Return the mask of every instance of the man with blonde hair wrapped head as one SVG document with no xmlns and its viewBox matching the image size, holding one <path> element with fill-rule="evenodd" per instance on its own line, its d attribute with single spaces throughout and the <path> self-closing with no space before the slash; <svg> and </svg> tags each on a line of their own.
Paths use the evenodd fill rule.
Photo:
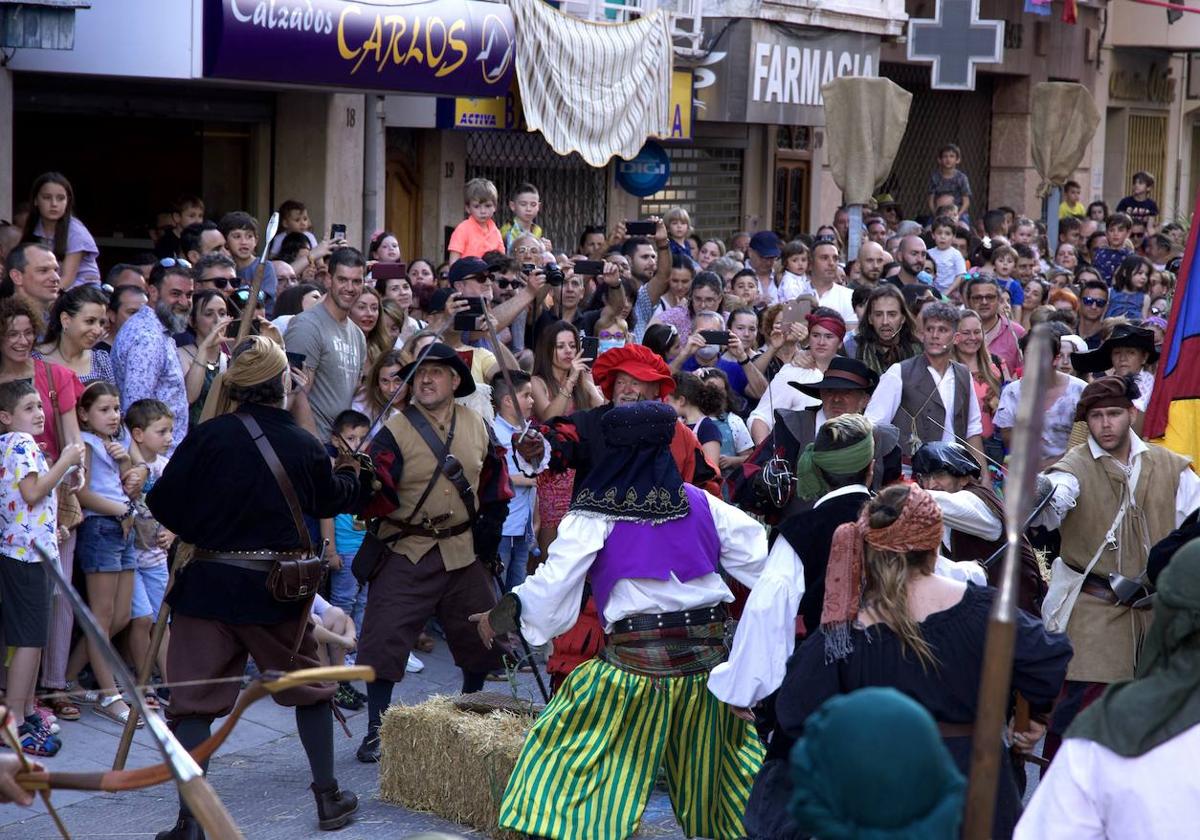
<svg viewBox="0 0 1200 840">
<path fill-rule="evenodd" d="M 167 665 L 174 688 L 167 719 L 183 747 L 191 750 L 208 738 L 213 720 L 232 711 L 249 655 L 263 672 L 318 667 L 317 648 L 308 620 L 312 597 L 292 601 L 267 586 L 275 565 L 318 555 L 303 524 L 302 514 L 319 519 L 350 511 L 358 503 L 361 485 L 357 461 L 346 452 L 332 464 L 319 441 L 298 425 L 285 408 L 292 380 L 284 350 L 270 339 L 255 335 L 235 347 L 232 363 L 214 386 L 209 418 L 186 436 L 146 499 L 161 527 L 178 535 L 176 550 L 189 555 L 166 599 L 173 611 Z M 272 695 L 278 704 L 295 707 L 297 729 L 311 768 L 320 829 L 345 826 L 358 806 L 355 794 L 340 789 L 333 773 L 332 697 L 337 684 L 303 685 Z M 157 840 L 203 840 L 204 831 L 182 802 L 176 826 L 157 835 Z"/>
</svg>

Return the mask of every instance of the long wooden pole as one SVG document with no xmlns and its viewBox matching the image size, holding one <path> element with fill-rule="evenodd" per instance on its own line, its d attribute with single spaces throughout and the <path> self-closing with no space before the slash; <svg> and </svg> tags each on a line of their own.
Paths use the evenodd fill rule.
<svg viewBox="0 0 1200 840">
<path fill-rule="evenodd" d="M 991 837 L 1002 753 L 1001 742 L 1009 704 L 1015 642 L 1021 535 L 1033 502 L 1035 482 L 1040 458 L 1041 436 L 1044 419 L 1043 402 L 1050 383 L 1051 372 L 1045 361 L 1049 355 L 1049 324 L 1039 324 L 1034 330 L 1025 357 L 1036 361 L 1027 367 L 1021 389 L 1010 468 L 1005 483 L 1006 549 L 1000 582 L 988 624 L 974 733 L 963 837 L 967 840 L 987 840 Z"/>
<path fill-rule="evenodd" d="M 258 297 L 261 291 L 270 244 L 278 229 L 279 223 L 279 213 L 272 213 L 266 229 L 264 247 L 260 259 L 253 276 L 249 296 L 241 313 L 238 333 L 235 346 L 245 340 L 250 334 Z"/>
<path fill-rule="evenodd" d="M 164 593 L 164 598 L 153 626 L 148 649 L 136 675 L 137 683 L 131 690 L 140 690 L 149 684 L 151 673 L 168 626 L 170 607 L 165 598 L 172 590 L 179 568 L 179 555 L 177 549 L 172 558 L 168 581 Z M 124 770 L 140 716 L 136 707 L 130 704 L 128 717 L 124 727 L 113 764 L 113 770 Z"/>
</svg>

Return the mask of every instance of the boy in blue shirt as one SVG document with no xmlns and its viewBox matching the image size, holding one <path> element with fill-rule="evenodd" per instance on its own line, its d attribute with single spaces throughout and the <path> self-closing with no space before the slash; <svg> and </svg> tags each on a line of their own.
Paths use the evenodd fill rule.
<svg viewBox="0 0 1200 840">
<path fill-rule="evenodd" d="M 536 497 L 536 479 L 523 474 L 517 465 L 510 443 L 515 435 L 520 435 L 527 425 L 533 411 L 533 398 L 529 375 L 521 371 L 510 371 L 511 388 L 503 375 L 494 378 L 492 395 L 495 414 L 493 429 L 497 439 L 508 449 L 506 460 L 514 496 L 509 502 L 508 515 L 503 527 L 500 545 L 500 558 L 503 565 L 503 586 L 506 593 L 525 580 L 532 537 L 532 515 Z M 544 468 L 548 460 L 548 447 L 547 456 L 538 468 Z"/>
</svg>

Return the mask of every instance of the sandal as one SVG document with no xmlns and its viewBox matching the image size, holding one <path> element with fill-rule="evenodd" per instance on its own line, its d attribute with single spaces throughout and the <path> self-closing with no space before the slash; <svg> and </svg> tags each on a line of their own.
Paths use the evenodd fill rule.
<svg viewBox="0 0 1200 840">
<path fill-rule="evenodd" d="M 94 711 L 99 715 L 103 716 L 114 722 L 123 725 L 127 724 L 131 710 L 118 694 L 113 694 L 102 698 L 94 707 Z M 121 711 L 114 711 L 110 707 L 119 700 L 124 707 Z M 143 719 L 139 717 L 136 723 L 136 728 L 142 728 L 144 724 Z"/>
<path fill-rule="evenodd" d="M 158 711 L 162 708 L 157 695 L 153 690 L 147 690 L 144 694 L 145 706 L 152 711 Z"/>
<path fill-rule="evenodd" d="M 67 693 L 67 698 L 75 704 L 80 705 L 95 705 L 102 700 L 102 695 L 99 690 L 91 689 L 81 689 L 75 688 L 70 684 L 68 684 Z"/>
<path fill-rule="evenodd" d="M 81 710 L 62 693 L 43 698 L 38 704 L 49 709 L 58 720 L 69 721 L 78 721 L 81 716 Z"/>
</svg>

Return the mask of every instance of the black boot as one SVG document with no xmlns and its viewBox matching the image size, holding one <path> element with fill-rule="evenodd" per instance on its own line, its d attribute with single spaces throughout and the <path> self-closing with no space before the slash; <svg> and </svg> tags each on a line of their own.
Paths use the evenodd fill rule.
<svg viewBox="0 0 1200 840">
<path fill-rule="evenodd" d="M 319 826 L 320 830 L 333 830 L 341 828 L 349 823 L 358 806 L 357 796 L 352 792 L 340 790 L 335 780 L 330 786 L 320 790 L 315 784 L 309 786 L 316 800 L 318 813 Z"/>
<path fill-rule="evenodd" d="M 381 740 L 377 732 L 375 733 L 368 732 L 357 751 L 356 756 L 359 761 L 363 763 L 379 763 L 381 754 Z"/>
<path fill-rule="evenodd" d="M 205 833 L 196 819 L 189 814 L 180 813 L 176 825 L 171 829 L 156 833 L 155 840 L 205 840 Z"/>
</svg>

